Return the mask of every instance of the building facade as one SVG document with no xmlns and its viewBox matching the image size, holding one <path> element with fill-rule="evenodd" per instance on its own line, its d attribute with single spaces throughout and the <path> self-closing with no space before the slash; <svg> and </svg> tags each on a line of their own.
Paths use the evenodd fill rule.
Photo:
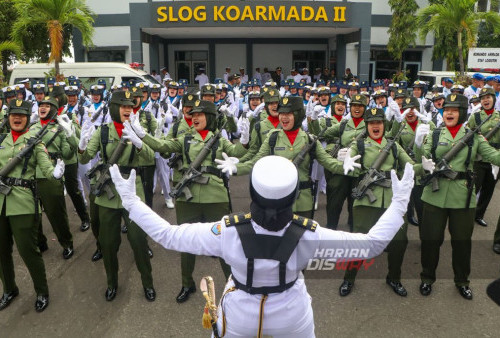
<svg viewBox="0 0 500 338">
<path fill-rule="evenodd" d="M 291 68 L 309 68 L 313 74 L 315 68 L 334 68 L 339 76 L 347 67 L 362 80 L 391 77 L 398 64 L 387 51 L 388 31 L 391 21 L 391 10 L 386 1 L 375 0 L 281 1 L 214 1 L 86 0 L 97 16 L 95 26 L 94 46 L 91 50 L 83 47 L 78 32 L 74 37 L 75 62 L 105 61 L 132 62 L 144 63 L 146 72 L 166 67 L 173 78 L 186 78 L 192 83 L 200 68 L 204 68 L 210 79 L 222 76 L 228 66 L 234 74 L 242 67 L 251 78 L 256 68 L 273 70 L 281 65 L 284 74 L 288 74 Z M 403 65 L 414 77 L 419 70 L 443 70 L 443 61 L 432 61 L 433 38 L 430 34 L 425 41 L 419 41 L 405 52 Z M 427 0 L 416 0 L 421 8 L 427 5 Z"/>
</svg>

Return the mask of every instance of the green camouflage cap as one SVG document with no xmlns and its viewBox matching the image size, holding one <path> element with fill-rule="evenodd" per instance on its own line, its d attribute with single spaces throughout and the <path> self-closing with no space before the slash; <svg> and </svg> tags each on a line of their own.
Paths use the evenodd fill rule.
<svg viewBox="0 0 500 338">
<path fill-rule="evenodd" d="M 22 114 L 30 116 L 31 114 L 31 110 L 32 104 L 28 101 L 16 99 L 15 100 L 11 100 L 9 104 L 9 111 L 8 109 L 9 114 Z"/>
<path fill-rule="evenodd" d="M 332 103 L 339 102 L 346 103 L 347 105 L 347 100 L 345 96 L 346 95 L 340 94 L 336 95 L 335 95 L 332 100 Z"/>
<path fill-rule="evenodd" d="M 132 98 L 139 97 L 143 98 L 142 89 L 140 87 L 136 86 L 132 87 L 131 86 L 130 90 L 132 97 Z"/>
<path fill-rule="evenodd" d="M 300 127 L 305 116 L 305 111 L 304 107 L 303 98 L 299 96 L 293 96 L 289 97 L 284 97 L 280 100 L 278 109 L 278 113 L 294 113 L 294 124 L 291 130 L 295 130 Z"/>
<path fill-rule="evenodd" d="M 111 97 L 110 104 L 125 105 L 132 106 L 136 105 L 133 99 L 133 94 L 130 92 L 122 91 L 118 91 L 114 93 L 113 93 Z"/>
<path fill-rule="evenodd" d="M 360 94 L 355 94 L 357 95 L 353 95 L 353 96 L 351 99 L 350 105 L 357 104 L 366 106 L 367 104 L 367 99 L 364 95 Z"/>
<path fill-rule="evenodd" d="M 215 96 L 216 91 L 216 87 L 214 85 L 210 84 L 205 84 L 207 85 L 202 86 L 200 94 L 200 97 L 203 97 L 203 95 L 211 95 Z"/>
<path fill-rule="evenodd" d="M 479 97 L 480 98 L 482 98 L 483 96 L 492 95 L 495 99 L 496 95 L 495 90 L 492 88 L 484 87 L 480 90 Z"/>
<path fill-rule="evenodd" d="M 371 121 L 384 121 L 385 119 L 385 114 L 383 109 L 377 108 L 373 108 L 366 111 L 365 112 L 363 118 L 366 124 L 367 123 Z"/>
<path fill-rule="evenodd" d="M 273 88 L 274 89 L 267 89 L 261 94 L 263 99 L 265 103 L 279 102 L 280 100 L 280 98 L 279 91 Z"/>
<path fill-rule="evenodd" d="M 197 95 L 192 93 L 187 93 L 183 95 L 182 100 L 182 104 L 183 108 L 184 106 L 193 107 L 196 101 L 199 99 Z"/>
<path fill-rule="evenodd" d="M 443 106 L 444 108 L 449 107 L 456 107 L 464 109 L 468 109 L 468 101 L 467 97 L 461 94 L 449 94 L 445 99 L 444 105 Z"/>
<path fill-rule="evenodd" d="M 190 113 L 191 114 L 198 112 L 202 112 L 202 113 L 215 115 L 217 114 L 217 110 L 216 105 L 212 102 L 204 100 L 196 100 L 194 104 L 193 108 Z"/>
<path fill-rule="evenodd" d="M 53 95 L 54 97 L 58 96 L 63 95 L 65 94 L 64 87 L 62 86 L 56 85 L 55 84 L 50 93 L 52 97 Z"/>
<path fill-rule="evenodd" d="M 407 97 L 404 99 L 402 108 L 404 109 L 411 108 L 411 107 L 419 109 L 420 105 L 420 104 L 419 100 L 415 97 L 411 96 L 413 97 Z"/>
<path fill-rule="evenodd" d="M 395 98 L 404 98 L 408 96 L 407 93 L 408 92 L 404 89 L 398 88 L 395 93 Z"/>
<path fill-rule="evenodd" d="M 51 96 L 47 96 L 39 103 L 41 104 L 45 103 L 49 104 L 53 106 L 57 109 L 59 108 L 59 104 L 55 97 Z"/>
</svg>

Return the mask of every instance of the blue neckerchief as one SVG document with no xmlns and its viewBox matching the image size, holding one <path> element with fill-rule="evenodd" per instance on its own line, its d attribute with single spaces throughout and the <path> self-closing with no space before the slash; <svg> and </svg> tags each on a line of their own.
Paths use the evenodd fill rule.
<svg viewBox="0 0 500 338">
<path fill-rule="evenodd" d="M 438 109 L 439 114 L 442 116 L 443 116 L 444 108 L 439 108 L 441 109 Z"/>
<path fill-rule="evenodd" d="M 68 103 L 67 110 L 67 111 L 71 113 L 74 108 L 76 105 L 74 106 L 70 106 Z"/>
<path fill-rule="evenodd" d="M 303 100 L 303 104 L 306 105 L 308 104 L 308 101 L 304 99 Z"/>
<path fill-rule="evenodd" d="M 176 96 L 172 97 L 168 96 L 168 98 L 171 104 L 172 102 L 173 104 L 174 99 L 175 101 Z"/>
<path fill-rule="evenodd" d="M 477 92 L 477 88 L 472 85 L 471 84 L 471 88 L 476 92 Z"/>
<path fill-rule="evenodd" d="M 143 109 L 148 105 L 149 101 L 149 99 L 147 100 L 146 101 L 142 103 L 141 108 Z"/>
<path fill-rule="evenodd" d="M 327 113 L 327 115 L 330 111 L 331 106 L 329 103 L 326 107 L 325 105 L 325 113 Z"/>
<path fill-rule="evenodd" d="M 94 105 L 94 110 L 97 110 L 98 109 L 102 102 L 98 102 L 100 103 L 96 103 L 92 104 Z"/>
</svg>

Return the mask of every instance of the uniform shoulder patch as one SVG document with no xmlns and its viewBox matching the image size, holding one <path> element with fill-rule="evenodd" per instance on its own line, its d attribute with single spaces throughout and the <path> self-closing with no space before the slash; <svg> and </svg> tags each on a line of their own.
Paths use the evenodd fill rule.
<svg viewBox="0 0 500 338">
<path fill-rule="evenodd" d="M 292 223 L 298 226 L 314 232 L 316 229 L 318 224 L 314 220 L 307 218 L 294 214 L 293 216 Z"/>
<path fill-rule="evenodd" d="M 224 217 L 226 227 L 238 225 L 243 224 L 250 222 L 251 217 L 251 213 L 235 213 Z"/>
<path fill-rule="evenodd" d="M 211 231 L 214 235 L 219 236 L 221 233 L 221 224 L 222 223 L 218 222 L 214 224 L 213 225 L 211 229 Z"/>
</svg>

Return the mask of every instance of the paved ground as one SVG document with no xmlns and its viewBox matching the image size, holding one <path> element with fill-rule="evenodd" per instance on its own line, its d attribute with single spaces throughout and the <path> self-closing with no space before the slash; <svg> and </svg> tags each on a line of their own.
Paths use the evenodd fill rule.
<svg viewBox="0 0 500 338">
<path fill-rule="evenodd" d="M 124 234 L 120 254 L 120 283 L 117 298 L 111 303 L 106 302 L 104 296 L 106 285 L 105 273 L 102 261 L 94 263 L 89 260 L 96 247 L 91 231 L 80 233 L 78 219 L 68 198 L 68 206 L 75 243 L 75 255 L 69 262 L 62 259 L 62 251 L 45 218 L 44 227 L 51 247 L 44 255 L 50 287 L 50 307 L 41 315 L 34 311 L 34 293 L 31 280 L 24 265 L 15 251 L 17 282 L 21 293 L 9 308 L 0 313 L 0 337 L 207 337 L 211 333 L 200 326 L 204 302 L 198 291 L 186 304 L 178 305 L 174 300 L 180 288 L 180 254 L 162 248 L 150 241 L 155 255 L 152 261 L 155 285 L 158 295 L 156 302 L 148 304 L 143 295 L 139 274 L 133 262 L 132 252 Z M 317 337 L 345 336 L 356 337 L 427 337 L 432 336 L 447 337 L 498 336 L 498 322 L 500 308 L 486 297 L 485 288 L 490 281 L 499 276 L 500 257 L 491 251 L 491 241 L 497 220 L 500 195 L 498 188 L 486 216 L 487 228 L 476 226 L 474 234 L 471 287 L 474 292 L 474 301 L 467 301 L 460 297 L 454 286 L 451 271 L 451 255 L 449 243 L 444 244 L 438 275 L 447 277 L 436 281 L 432 296 L 425 298 L 418 293 L 419 254 L 418 229 L 410 225 L 408 232 L 410 240 L 404 263 L 403 282 L 409 292 L 408 298 L 397 297 L 385 284 L 386 260 L 384 255 L 377 260 L 374 269 L 378 278 L 359 278 L 352 294 L 343 299 L 337 293 L 343 274 L 339 271 L 332 272 L 326 279 L 307 279 L 308 290 L 313 299 Z M 223 277 L 218 260 L 201 256 L 197 261 L 195 281 L 208 274 L 215 278 L 218 296 L 223 286 Z M 238 177 L 231 180 L 234 210 L 248 210 L 247 186 L 249 177 Z M 175 220 L 175 211 L 167 210 L 162 202 L 163 197 L 158 193 L 155 198 L 156 210 L 169 221 Z M 325 196 L 321 194 L 316 218 L 321 224 L 325 223 Z M 346 215 L 342 214 L 341 225 L 345 229 Z"/>
</svg>

